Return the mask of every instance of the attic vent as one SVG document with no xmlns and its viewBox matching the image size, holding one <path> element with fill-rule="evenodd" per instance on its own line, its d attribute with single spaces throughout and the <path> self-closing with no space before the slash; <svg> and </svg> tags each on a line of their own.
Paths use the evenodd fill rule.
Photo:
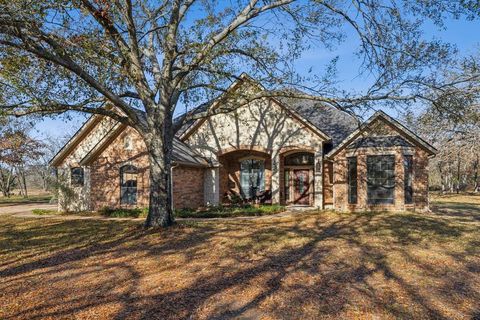
<svg viewBox="0 0 480 320">
<path fill-rule="evenodd" d="M 131 136 L 128 136 L 128 135 L 124 137 L 124 149 L 129 151 L 133 150 L 133 142 Z"/>
</svg>

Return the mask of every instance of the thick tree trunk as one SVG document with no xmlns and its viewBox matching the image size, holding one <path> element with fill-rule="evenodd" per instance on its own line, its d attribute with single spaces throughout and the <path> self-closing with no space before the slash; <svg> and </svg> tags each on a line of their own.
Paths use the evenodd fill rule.
<svg viewBox="0 0 480 320">
<path fill-rule="evenodd" d="M 147 141 L 147 147 L 149 152 L 150 170 L 150 191 L 149 210 L 145 225 L 147 227 L 166 227 L 172 225 L 174 222 L 172 206 L 171 175 L 172 140 L 169 136 L 155 131 Z"/>
</svg>

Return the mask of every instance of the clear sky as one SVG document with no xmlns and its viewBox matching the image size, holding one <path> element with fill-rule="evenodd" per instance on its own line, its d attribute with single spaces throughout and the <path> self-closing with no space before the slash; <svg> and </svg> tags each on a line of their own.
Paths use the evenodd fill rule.
<svg viewBox="0 0 480 320">
<path fill-rule="evenodd" d="M 359 65 L 359 62 L 353 54 L 357 47 L 352 47 L 352 41 L 347 41 L 343 43 L 332 52 L 318 49 L 307 51 L 297 63 L 298 73 L 306 72 L 311 66 L 314 72 L 321 72 L 322 68 L 335 56 L 339 56 L 338 66 L 338 78 L 340 81 L 339 85 L 341 89 L 352 90 L 360 90 L 364 88 L 365 84 L 365 79 L 357 77 Z M 437 26 L 427 25 L 424 28 L 425 37 L 428 38 L 434 37 L 453 44 L 457 46 L 460 55 L 465 56 L 476 52 L 480 52 L 480 21 L 470 21 L 449 19 L 445 24 L 446 30 L 440 30 Z M 73 115 L 71 120 L 66 120 L 62 117 L 58 117 L 53 119 L 47 118 L 41 121 L 36 124 L 34 134 L 39 137 L 48 136 L 59 137 L 63 137 L 67 134 L 72 134 L 80 127 L 87 117 L 86 115 Z"/>
</svg>

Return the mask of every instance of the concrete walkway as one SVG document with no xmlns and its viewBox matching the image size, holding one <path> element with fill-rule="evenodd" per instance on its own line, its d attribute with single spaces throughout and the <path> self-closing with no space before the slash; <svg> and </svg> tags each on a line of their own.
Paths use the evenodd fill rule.
<svg viewBox="0 0 480 320">
<path fill-rule="evenodd" d="M 146 218 L 124 218 L 106 217 L 98 215 L 86 216 L 72 214 L 68 215 L 64 214 L 60 215 L 37 215 L 32 213 L 32 209 L 38 209 L 57 210 L 57 204 L 25 204 L 17 205 L 19 204 L 10 206 L 0 207 L 0 216 L 10 216 L 20 218 L 47 218 L 65 220 L 91 220 L 126 221 L 144 221 Z M 299 215 L 298 211 L 296 212 L 288 210 L 277 214 L 261 216 L 249 216 L 225 218 L 175 218 L 176 221 L 220 221 L 253 220 L 268 219 L 285 217 L 289 217 L 293 215 Z"/>
</svg>

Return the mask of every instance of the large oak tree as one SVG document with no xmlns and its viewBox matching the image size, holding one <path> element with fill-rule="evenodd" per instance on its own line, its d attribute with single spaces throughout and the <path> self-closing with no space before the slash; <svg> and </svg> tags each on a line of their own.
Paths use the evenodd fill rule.
<svg viewBox="0 0 480 320">
<path fill-rule="evenodd" d="M 143 137 L 149 153 L 151 182 L 150 205 L 146 226 L 167 226 L 173 223 L 169 185 L 173 136 L 184 122 L 214 112 L 209 110 L 200 114 L 186 113 L 174 122 L 174 114 L 222 93 L 241 72 L 246 71 L 265 85 L 266 90 L 234 99 L 238 104 L 268 95 L 284 94 L 275 89 L 284 86 L 302 88 L 307 94 L 291 90 L 285 92 L 341 107 L 367 106 L 383 101 L 393 102 L 423 96 L 423 88 L 437 85 L 432 70 L 445 64 L 452 48 L 437 41 L 422 41 L 422 22 L 427 18 L 440 26 L 446 15 L 475 14 L 474 2 L 457 1 L 437 0 L 325 0 L 163 0 L 0 0 L 0 108 L 5 114 L 23 115 L 37 114 L 50 115 L 73 111 L 105 115 L 135 128 Z M 331 77 L 335 59 L 326 67 L 324 75 L 309 74 L 301 76 L 295 72 L 295 62 L 306 49 L 333 49 L 346 38 L 362 62 L 360 71 L 372 78 L 371 86 L 361 93 L 345 92 L 335 87 Z M 104 108 L 106 102 L 117 107 L 113 109 Z"/>
</svg>

